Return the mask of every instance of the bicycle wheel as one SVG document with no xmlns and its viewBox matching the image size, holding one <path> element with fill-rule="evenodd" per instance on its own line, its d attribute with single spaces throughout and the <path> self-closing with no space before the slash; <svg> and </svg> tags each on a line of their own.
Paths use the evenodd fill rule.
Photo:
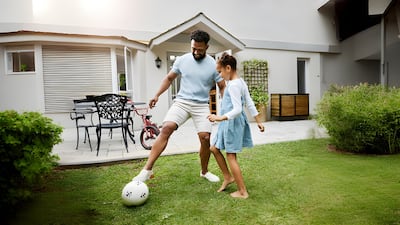
<svg viewBox="0 0 400 225">
<path fill-rule="evenodd" d="M 153 126 L 148 126 L 144 128 L 143 128 L 142 132 L 141 130 L 140 139 L 141 145 L 147 150 L 151 150 L 151 148 L 156 139 L 160 132 L 161 131 L 157 128 Z"/>
</svg>

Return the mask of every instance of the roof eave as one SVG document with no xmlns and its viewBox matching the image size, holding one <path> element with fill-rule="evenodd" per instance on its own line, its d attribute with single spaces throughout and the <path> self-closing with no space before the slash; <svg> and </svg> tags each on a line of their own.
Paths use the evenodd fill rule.
<svg viewBox="0 0 400 225">
<path fill-rule="evenodd" d="M 25 30 L 20 30 L 20 31 L 0 33 L 0 43 L 30 42 L 51 42 L 85 44 L 111 45 L 117 45 L 126 46 L 142 51 L 147 51 L 147 43 L 142 42 L 133 40 L 130 40 L 123 36 L 105 36 L 93 35 L 71 34 L 62 33 L 44 32 L 33 31 Z"/>
</svg>

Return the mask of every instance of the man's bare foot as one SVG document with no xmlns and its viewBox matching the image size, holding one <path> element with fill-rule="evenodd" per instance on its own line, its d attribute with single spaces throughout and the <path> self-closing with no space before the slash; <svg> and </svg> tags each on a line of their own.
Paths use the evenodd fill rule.
<svg viewBox="0 0 400 225">
<path fill-rule="evenodd" d="M 225 190 L 227 187 L 228 186 L 232 183 L 234 182 L 234 178 L 232 178 L 228 180 L 224 180 L 221 186 L 217 191 L 217 192 L 221 192 Z"/>
<path fill-rule="evenodd" d="M 238 191 L 237 191 L 235 192 L 234 192 L 229 195 L 232 195 L 230 196 L 234 198 L 238 198 L 247 199 L 249 197 L 249 193 L 248 195 L 247 191 L 243 193 L 243 194 Z"/>
</svg>

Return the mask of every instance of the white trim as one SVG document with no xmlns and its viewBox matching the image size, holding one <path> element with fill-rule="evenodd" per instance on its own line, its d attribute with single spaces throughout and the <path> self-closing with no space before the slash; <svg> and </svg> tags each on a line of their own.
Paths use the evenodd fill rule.
<svg viewBox="0 0 400 225">
<path fill-rule="evenodd" d="M 118 81 L 119 77 L 118 78 L 117 61 L 117 53 L 116 48 L 111 48 L 110 51 L 111 69 L 111 74 L 112 88 L 112 92 L 115 93 L 119 93 Z"/>
<path fill-rule="evenodd" d="M 38 104 L 38 108 L 43 112 L 45 111 L 44 86 L 43 67 L 43 58 L 42 45 L 40 44 L 36 44 L 34 45 L 35 53 L 35 67 L 37 79 L 36 80 L 36 85 L 38 92 L 37 96 L 35 96 L 37 99 Z"/>
<path fill-rule="evenodd" d="M 71 35 L 47 33 L 24 32 L 22 33 L 11 33 L 5 36 L 0 36 L 0 43 L 5 43 L 28 42 L 51 42 L 62 43 L 75 44 L 96 45 L 119 46 L 125 46 L 142 51 L 147 51 L 147 45 L 132 41 L 122 37 L 109 37 L 95 36 L 75 35 Z"/>
<path fill-rule="evenodd" d="M 169 30 L 152 39 L 149 44 L 150 50 L 157 46 L 182 33 L 186 32 L 192 28 L 196 28 L 204 30 L 208 32 L 212 38 L 219 42 L 223 44 L 226 49 L 231 49 L 235 52 L 245 49 L 245 45 L 238 39 L 223 29 L 203 14 L 204 13 L 199 13 L 199 14 L 172 29 Z"/>
<path fill-rule="evenodd" d="M 310 52 L 331 53 L 340 53 L 341 51 L 340 46 L 332 45 L 318 45 L 314 44 L 294 43 L 288 42 L 268 41 L 264 41 L 254 40 L 244 39 L 246 40 L 242 40 L 246 43 L 246 48 L 251 49 L 265 49 L 278 50 L 299 51 Z"/>
<path fill-rule="evenodd" d="M 133 68 L 132 67 L 132 59 L 131 61 L 132 56 L 132 52 L 129 48 L 125 46 L 124 49 L 124 56 L 125 76 L 126 88 L 126 92 L 129 97 L 133 97 L 133 81 L 134 83 L 132 72 Z"/>
<path fill-rule="evenodd" d="M 4 53 L 4 62 L 5 74 L 10 75 L 29 75 L 36 74 L 37 66 L 37 58 L 36 49 L 34 45 L 20 45 L 18 46 L 6 47 Z M 34 71 L 25 71 L 13 72 L 13 68 L 9 68 L 9 62 L 10 58 L 9 57 L 9 53 L 22 53 L 25 52 L 31 52 L 33 53 L 33 57 L 35 69 Z"/>
</svg>

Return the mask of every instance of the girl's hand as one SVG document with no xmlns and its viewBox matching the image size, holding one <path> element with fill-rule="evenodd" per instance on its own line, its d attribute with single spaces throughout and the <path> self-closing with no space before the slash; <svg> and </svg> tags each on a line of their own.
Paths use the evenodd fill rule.
<svg viewBox="0 0 400 225">
<path fill-rule="evenodd" d="M 211 114 L 206 117 L 208 118 L 210 122 L 214 122 L 223 121 L 228 119 L 225 115 L 221 116 L 218 116 L 214 114 Z"/>
<path fill-rule="evenodd" d="M 211 122 L 215 122 L 217 118 L 218 117 L 214 114 L 211 114 L 207 116 L 208 120 Z"/>
<path fill-rule="evenodd" d="M 263 124 L 261 123 L 257 123 L 258 127 L 260 131 L 260 132 L 264 132 L 265 129 Z"/>
</svg>

